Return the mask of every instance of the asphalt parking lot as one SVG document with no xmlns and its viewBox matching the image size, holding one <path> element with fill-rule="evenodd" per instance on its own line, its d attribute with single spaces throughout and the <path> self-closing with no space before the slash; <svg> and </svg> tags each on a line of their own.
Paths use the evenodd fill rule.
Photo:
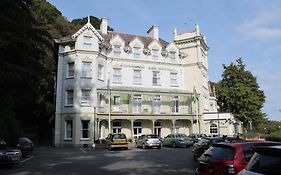
<svg viewBox="0 0 281 175">
<path fill-rule="evenodd" d="M 193 161 L 191 148 L 167 148 L 165 147 L 161 149 L 140 149 L 130 146 L 128 150 L 119 150 L 109 151 L 101 147 L 94 150 L 90 148 L 63 148 L 43 147 L 37 148 L 32 156 L 23 160 L 19 165 L 12 167 L 0 169 L 0 174 L 11 175 L 59 175 L 63 174 L 74 175 L 85 175 L 89 174 L 93 175 L 138 175 L 142 174 L 155 175 L 188 174 L 195 174 L 195 170 L 197 163 Z"/>
</svg>

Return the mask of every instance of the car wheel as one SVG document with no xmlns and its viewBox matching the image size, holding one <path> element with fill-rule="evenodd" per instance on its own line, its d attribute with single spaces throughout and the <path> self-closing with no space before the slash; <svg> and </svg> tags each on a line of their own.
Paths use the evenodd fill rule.
<svg viewBox="0 0 281 175">
<path fill-rule="evenodd" d="M 108 150 L 111 151 L 112 151 L 112 149 L 110 145 L 109 144 Z"/>
<path fill-rule="evenodd" d="M 146 147 L 144 143 L 143 142 L 142 148 L 145 149 L 146 149 Z"/>
<path fill-rule="evenodd" d="M 160 145 L 156 148 L 161 149 L 161 145 Z"/>
<path fill-rule="evenodd" d="M 174 148 L 176 147 L 176 143 L 174 141 L 172 144 L 173 149 Z"/>
</svg>

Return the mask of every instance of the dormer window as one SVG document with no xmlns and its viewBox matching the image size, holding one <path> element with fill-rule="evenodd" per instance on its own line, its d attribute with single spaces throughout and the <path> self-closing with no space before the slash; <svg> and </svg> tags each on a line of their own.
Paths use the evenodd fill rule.
<svg viewBox="0 0 281 175">
<path fill-rule="evenodd" d="M 115 57 L 120 57 L 121 53 L 121 45 L 114 45 L 114 47 L 113 52 Z"/>
<path fill-rule="evenodd" d="M 84 46 L 91 46 L 92 42 L 91 44 L 92 38 L 91 36 L 84 36 L 84 44 L 83 42 Z"/>
<path fill-rule="evenodd" d="M 152 49 L 152 59 L 154 60 L 158 60 L 159 54 L 159 50 L 157 49 Z"/>
<path fill-rule="evenodd" d="M 169 52 L 170 61 L 174 63 L 176 59 L 176 52 L 170 51 L 172 52 Z"/>
<path fill-rule="evenodd" d="M 134 46 L 133 51 L 134 58 L 139 58 L 140 56 L 140 49 L 141 51 L 140 47 L 135 47 Z"/>
</svg>

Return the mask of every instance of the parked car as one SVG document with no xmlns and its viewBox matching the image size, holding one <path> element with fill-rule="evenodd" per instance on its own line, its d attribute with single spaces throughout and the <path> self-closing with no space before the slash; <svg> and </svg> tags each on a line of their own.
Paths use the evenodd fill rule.
<svg viewBox="0 0 281 175">
<path fill-rule="evenodd" d="M 223 142 L 227 142 L 229 143 L 242 141 L 244 140 L 236 137 L 215 137 L 209 138 L 205 137 L 207 138 L 203 138 L 199 141 L 200 142 L 194 143 L 192 151 L 193 153 L 193 159 L 196 160 L 210 147 L 214 144 L 216 143 Z"/>
<path fill-rule="evenodd" d="M 5 164 L 6 165 L 10 165 L 19 164 L 22 158 L 22 154 L 20 150 L 18 149 L 10 148 L 5 141 L 4 141 L 0 139 L 0 163 L 1 165 Z"/>
<path fill-rule="evenodd" d="M 212 146 L 198 159 L 199 163 L 198 167 L 196 170 L 196 175 L 211 175 L 215 174 L 234 175 L 243 170 L 254 153 L 254 148 L 260 146 L 273 145 L 277 145 L 281 143 L 277 142 L 259 141 L 244 141 L 246 142 L 228 143 L 217 143 Z"/>
<path fill-rule="evenodd" d="M 208 136 L 206 134 L 200 133 L 192 133 L 187 136 L 191 138 L 192 138 L 193 142 L 195 143 L 199 141 L 203 138 L 207 138 Z"/>
<path fill-rule="evenodd" d="M 136 141 L 136 147 L 142 147 L 143 149 L 151 147 L 158 147 L 156 148 L 161 149 L 162 145 L 162 142 L 159 136 L 157 135 L 151 134 L 147 134 L 149 135 L 141 135 Z"/>
<path fill-rule="evenodd" d="M 110 150 L 117 148 L 118 148 L 128 149 L 128 141 L 126 135 L 123 133 L 113 133 L 108 135 L 105 141 L 106 148 Z"/>
<path fill-rule="evenodd" d="M 34 145 L 32 141 L 29 138 L 25 137 L 21 137 L 19 138 L 18 138 L 16 143 L 16 147 L 21 150 L 22 154 L 23 158 L 24 157 L 28 156 L 32 154 L 34 149 Z"/>
<path fill-rule="evenodd" d="M 174 148 L 177 147 L 189 147 L 193 145 L 193 140 L 185 134 L 169 134 L 169 135 L 163 138 L 162 142 L 163 146 L 170 146 Z"/>
<path fill-rule="evenodd" d="M 264 175 L 262 174 L 269 175 L 281 175 L 281 146 L 269 146 L 267 147 L 260 147 L 255 149 L 256 152 L 250 160 L 247 165 L 245 169 L 240 172 L 239 171 L 239 175 Z"/>
</svg>

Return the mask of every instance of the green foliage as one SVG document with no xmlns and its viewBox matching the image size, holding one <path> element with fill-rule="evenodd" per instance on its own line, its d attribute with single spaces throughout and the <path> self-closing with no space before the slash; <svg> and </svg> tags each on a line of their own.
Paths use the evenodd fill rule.
<svg viewBox="0 0 281 175">
<path fill-rule="evenodd" d="M 276 131 L 272 133 L 268 136 L 267 135 L 266 140 L 273 141 L 277 141 L 281 142 L 281 130 L 277 130 L 279 131 Z"/>
<path fill-rule="evenodd" d="M 85 17 L 81 19 L 79 18 L 80 19 L 75 19 L 70 22 L 75 26 L 75 27 L 77 30 L 81 28 L 81 27 L 87 23 L 88 19 L 88 17 Z M 93 26 L 96 29 L 100 29 L 100 26 L 101 20 L 93 16 L 90 16 L 90 22 Z M 113 29 L 109 26 L 108 25 L 108 30 L 111 31 L 113 31 Z"/>
<path fill-rule="evenodd" d="M 226 112 L 230 112 L 234 114 L 240 121 L 242 121 L 244 126 L 249 127 L 249 121 L 252 121 L 253 126 L 258 126 L 258 124 L 265 121 L 265 114 L 261 110 L 265 101 L 265 97 L 264 92 L 260 89 L 255 77 L 253 76 L 251 72 L 246 70 L 243 62 L 241 58 L 236 60 L 236 64 L 232 63 L 228 66 L 223 65 L 224 67 L 224 71 L 222 75 L 222 79 L 217 85 L 218 104 L 221 106 L 221 110 Z"/>
</svg>

